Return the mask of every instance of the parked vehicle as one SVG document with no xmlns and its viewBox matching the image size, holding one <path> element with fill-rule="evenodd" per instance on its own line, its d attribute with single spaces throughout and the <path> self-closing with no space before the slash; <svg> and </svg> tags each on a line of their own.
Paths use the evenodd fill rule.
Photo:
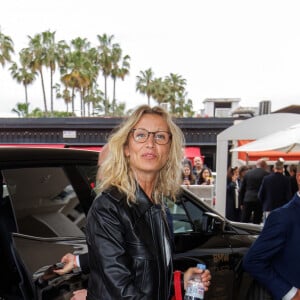
<svg viewBox="0 0 300 300">
<path fill-rule="evenodd" d="M 96 179 L 98 152 L 72 149 L 22 148 L 0 147 L 0 218 L 0 274 L 2 279 L 0 283 L 0 299 L 31 299 L 53 300 L 68 299 L 73 290 L 87 287 L 88 274 L 84 274 L 79 270 L 60 276 L 52 272 L 53 268 L 61 267 L 57 264 L 66 252 L 78 254 L 88 252 L 85 240 L 85 225 L 86 215 L 95 196 L 94 188 Z M 249 275 L 242 271 L 241 262 L 244 254 L 260 232 L 261 227 L 257 225 L 230 222 L 188 190 L 183 188 L 175 203 L 167 200 L 170 209 L 173 216 L 174 238 L 176 249 L 174 264 L 176 269 L 183 270 L 202 262 L 210 269 L 212 276 L 212 285 L 205 299 L 256 299 L 247 292 L 252 290 L 253 281 Z"/>
</svg>

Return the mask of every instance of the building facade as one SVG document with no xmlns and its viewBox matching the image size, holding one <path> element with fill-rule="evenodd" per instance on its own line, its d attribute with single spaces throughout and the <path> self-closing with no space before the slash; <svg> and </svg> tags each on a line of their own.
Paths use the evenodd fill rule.
<svg viewBox="0 0 300 300">
<path fill-rule="evenodd" d="M 100 147 L 105 144 L 110 133 L 122 122 L 123 118 L 113 118 L 93 117 L 91 118 L 0 118 L 0 145 L 13 145 L 30 144 L 49 145 L 55 147 L 69 147 L 92 148 Z M 217 135 L 225 129 L 233 125 L 234 118 L 179 118 L 174 120 L 182 130 L 186 140 L 186 147 L 199 147 L 206 164 L 214 170 L 216 166 L 216 151 Z"/>
</svg>

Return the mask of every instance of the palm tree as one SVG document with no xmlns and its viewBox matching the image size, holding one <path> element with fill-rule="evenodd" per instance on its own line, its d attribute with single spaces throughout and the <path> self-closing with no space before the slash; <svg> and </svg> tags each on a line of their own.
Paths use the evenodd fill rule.
<svg viewBox="0 0 300 300">
<path fill-rule="evenodd" d="M 98 87 L 96 83 L 90 90 L 88 94 L 85 98 L 85 102 L 87 103 L 88 107 L 88 116 L 95 115 L 99 114 L 95 111 L 101 112 L 104 112 L 104 105 L 103 107 L 104 99 L 104 94 Z M 92 104 L 92 108 L 91 106 Z"/>
<path fill-rule="evenodd" d="M 11 62 L 11 54 L 15 53 L 14 52 L 13 42 L 11 38 L 8 36 L 3 34 L 0 29 L 0 64 L 4 67 L 6 62 Z"/>
<path fill-rule="evenodd" d="M 33 72 L 38 72 L 41 78 L 43 97 L 44 104 L 45 114 L 48 115 L 47 101 L 46 97 L 44 81 L 43 72 L 43 65 L 44 67 L 46 61 L 46 57 L 45 48 L 43 47 L 42 40 L 42 35 L 37 33 L 34 37 L 28 36 L 29 40 L 29 52 L 31 56 L 31 59 L 30 66 Z"/>
<path fill-rule="evenodd" d="M 114 115 L 115 116 L 121 117 L 125 115 L 125 112 L 126 106 L 125 102 L 123 102 L 119 103 L 115 108 Z"/>
<path fill-rule="evenodd" d="M 12 109 L 12 112 L 16 113 L 18 116 L 19 117 L 27 117 L 28 115 L 28 110 L 29 104 L 25 103 L 17 103 L 15 108 Z"/>
<path fill-rule="evenodd" d="M 88 114 L 88 115 L 92 115 L 90 114 L 93 113 L 95 106 L 98 101 L 103 101 L 104 93 L 100 90 L 98 88 L 97 80 L 99 73 L 100 69 L 100 65 L 98 63 L 99 59 L 99 55 L 97 49 L 93 47 L 87 51 L 87 59 L 89 62 L 87 69 L 87 73 L 86 73 L 89 79 L 89 85 L 86 89 L 85 87 L 84 102 L 86 106 L 87 104 Z M 89 100 L 92 99 L 92 101 Z M 100 97 L 98 96 L 101 95 Z"/>
<path fill-rule="evenodd" d="M 147 95 L 148 101 L 148 105 L 150 105 L 150 98 L 154 92 L 153 87 L 154 74 L 151 68 L 148 69 L 144 71 L 140 71 L 140 76 L 137 76 L 136 91 L 138 91 L 142 94 Z"/>
<path fill-rule="evenodd" d="M 117 43 L 112 46 L 112 41 L 114 37 L 113 35 L 109 36 L 106 34 L 101 35 L 103 36 L 97 35 L 98 40 L 100 44 L 98 47 L 99 51 L 99 61 L 104 79 L 104 85 L 105 105 L 105 114 L 108 114 L 109 108 L 108 98 L 107 95 L 107 79 L 110 75 L 112 70 L 112 50 L 113 46 L 115 48 L 119 47 Z"/>
<path fill-rule="evenodd" d="M 68 114 L 69 111 L 69 104 L 70 104 L 72 100 L 71 95 L 69 89 L 65 86 L 62 92 L 61 91 L 61 85 L 57 83 L 54 87 L 56 91 L 56 98 L 59 99 L 63 99 L 66 105 L 66 110 Z"/>
<path fill-rule="evenodd" d="M 192 99 L 188 99 L 185 103 L 183 109 L 184 115 L 180 115 L 182 116 L 189 117 L 193 117 L 195 113 L 195 111 L 193 111 L 193 103 Z M 185 98 L 186 100 L 186 95 Z"/>
<path fill-rule="evenodd" d="M 89 88 L 96 75 L 98 69 L 94 67 L 94 61 L 92 61 L 89 50 L 90 44 L 86 39 L 77 38 L 73 40 L 72 39 L 71 43 L 73 50 L 66 54 L 64 68 L 60 68 L 63 72 L 61 79 L 64 84 L 72 89 L 72 111 L 74 114 L 74 105 L 75 91 L 79 91 L 80 95 L 80 106 L 81 116 L 85 116 L 85 110 L 84 99 Z"/>
<path fill-rule="evenodd" d="M 36 73 L 29 70 L 28 69 L 25 65 L 23 65 L 20 67 L 18 67 L 17 63 L 13 63 L 11 67 L 10 68 L 11 74 L 13 78 L 14 79 L 19 83 L 23 84 L 25 91 L 25 103 L 27 106 L 28 108 L 29 104 L 28 99 L 28 95 L 27 88 L 29 84 L 33 83 L 36 78 Z"/>
<path fill-rule="evenodd" d="M 129 74 L 130 62 L 129 64 L 130 57 L 129 55 L 125 55 L 122 59 L 122 51 L 121 49 L 118 45 L 117 47 L 113 47 L 112 52 L 112 65 L 111 76 L 113 80 L 113 92 L 112 109 L 113 115 L 116 108 L 116 82 L 117 78 L 124 80 L 125 76 Z M 121 61 L 121 67 L 119 64 Z"/>
<path fill-rule="evenodd" d="M 181 77 L 180 75 L 172 73 L 171 72 L 169 76 L 165 78 L 165 81 L 169 88 L 169 93 L 170 91 L 168 102 L 170 103 L 171 109 L 171 113 L 175 114 L 177 100 L 179 100 L 179 96 L 183 94 L 185 90 L 186 80 Z"/>
<path fill-rule="evenodd" d="M 49 31 L 42 32 L 42 45 L 44 49 L 45 53 L 44 63 L 46 67 L 50 68 L 50 110 L 52 114 L 54 110 L 53 103 L 53 91 L 54 87 L 53 82 L 53 78 L 56 68 L 57 63 L 59 59 L 59 56 L 58 47 L 55 42 L 55 32 L 51 32 L 48 30 Z"/>
<path fill-rule="evenodd" d="M 152 88 L 152 98 L 158 102 L 160 104 L 168 102 L 170 91 L 168 84 L 161 78 L 155 78 L 152 82 L 151 84 Z"/>
</svg>

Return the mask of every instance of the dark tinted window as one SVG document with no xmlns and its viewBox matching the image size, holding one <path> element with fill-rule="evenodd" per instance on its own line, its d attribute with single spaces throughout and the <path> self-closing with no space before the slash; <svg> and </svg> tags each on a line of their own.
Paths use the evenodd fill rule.
<svg viewBox="0 0 300 300">
<path fill-rule="evenodd" d="M 47 237 L 62 236 L 84 236 L 82 229 L 85 224 L 85 217 L 78 196 L 74 190 L 80 190 L 80 187 L 73 187 L 64 170 L 63 167 L 37 167 L 33 168 L 26 168 L 2 170 L 3 190 L 3 199 L 9 200 L 14 211 L 19 233 L 37 236 Z M 84 179 L 76 182 L 84 183 L 93 187 L 95 171 L 95 168 L 81 166 L 78 173 Z"/>
</svg>

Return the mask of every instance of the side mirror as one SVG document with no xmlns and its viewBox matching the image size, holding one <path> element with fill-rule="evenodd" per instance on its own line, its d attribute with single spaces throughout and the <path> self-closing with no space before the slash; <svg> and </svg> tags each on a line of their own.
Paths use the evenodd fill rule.
<svg viewBox="0 0 300 300">
<path fill-rule="evenodd" d="M 219 231 L 223 232 L 225 231 L 226 221 L 225 219 L 218 215 L 214 213 L 210 212 L 205 212 L 205 216 L 206 214 L 211 220 L 209 226 L 208 226 L 210 231 L 214 231 L 212 232 Z"/>
</svg>

